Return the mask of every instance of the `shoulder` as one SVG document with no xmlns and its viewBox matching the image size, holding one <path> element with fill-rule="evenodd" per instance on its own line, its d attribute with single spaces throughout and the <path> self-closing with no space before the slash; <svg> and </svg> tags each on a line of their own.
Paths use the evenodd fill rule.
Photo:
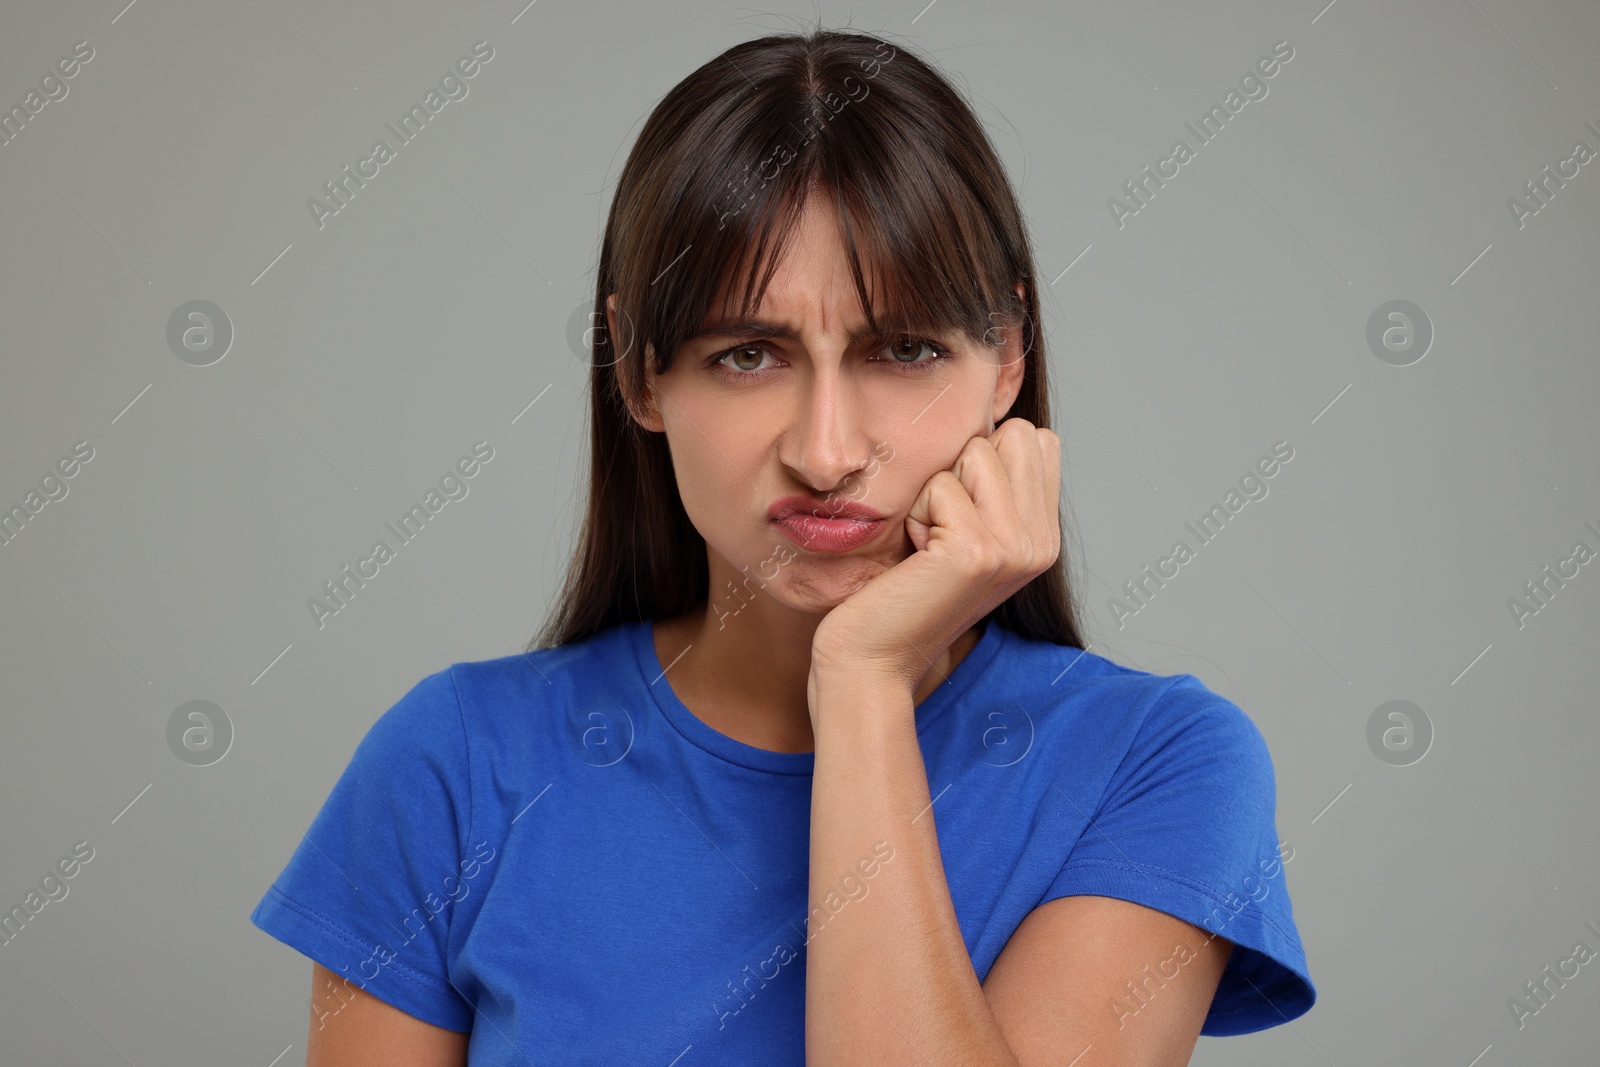
<svg viewBox="0 0 1600 1067">
<path fill-rule="evenodd" d="M 1111 699 L 1142 706 L 1174 686 L 1204 685 L 1191 674 L 1164 675 L 1125 665 L 1093 651 L 1026 637 L 1010 630 L 1002 630 L 1007 658 L 1007 674 L 1016 680 L 1020 688 L 1041 699 L 1066 698 L 1097 701 Z"/>
<path fill-rule="evenodd" d="M 463 700 L 487 694 L 518 694 L 551 687 L 568 687 L 594 682 L 596 672 L 615 672 L 634 665 L 634 633 L 643 623 L 626 623 L 617 625 L 570 644 L 521 652 L 490 658 L 454 662 L 441 673 L 448 674 L 460 692 Z"/>
<path fill-rule="evenodd" d="M 442 698 L 447 690 L 458 709 L 468 736 L 526 733 L 531 725 L 551 721 L 553 713 L 587 706 L 615 704 L 640 669 L 635 652 L 637 622 L 614 626 L 578 642 L 491 658 L 455 662 L 423 682 Z"/>
<path fill-rule="evenodd" d="M 1218 759 L 1234 771 L 1251 768 L 1270 777 L 1270 758 L 1265 740 L 1254 721 L 1236 702 L 1216 692 L 1192 673 L 1162 674 L 1121 664 L 1094 652 L 1025 638 L 1008 632 L 1009 675 L 1015 700 L 1031 714 L 1048 721 L 1041 724 L 1081 745 L 1091 745 L 1105 757 L 1131 769 L 1149 759 L 1200 766 Z"/>
<path fill-rule="evenodd" d="M 497 770 L 509 766 L 524 770 L 537 765 L 551 753 L 569 750 L 577 723 L 579 736 L 592 708 L 626 708 L 622 668 L 639 669 L 622 661 L 632 656 L 625 628 L 615 628 L 570 645 L 479 660 L 459 661 L 425 675 L 395 700 L 368 728 L 349 764 L 350 787 L 387 792 L 398 781 L 410 797 L 448 795 L 463 812 L 472 808 L 472 799 L 489 802 L 481 787 L 495 779 Z"/>
</svg>

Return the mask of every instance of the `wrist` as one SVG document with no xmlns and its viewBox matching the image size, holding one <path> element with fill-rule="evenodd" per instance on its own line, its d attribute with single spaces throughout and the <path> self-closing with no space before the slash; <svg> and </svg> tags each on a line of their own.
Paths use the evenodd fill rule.
<svg viewBox="0 0 1600 1067">
<path fill-rule="evenodd" d="M 914 688 L 904 664 L 894 657 L 862 655 L 860 651 L 813 643 L 811 653 L 809 674 L 811 681 L 843 686 L 860 685 L 879 687 L 886 685 L 903 685 Z"/>
<path fill-rule="evenodd" d="M 878 721 L 891 721 L 897 709 L 909 715 L 914 711 L 913 688 L 904 676 L 889 668 L 865 665 L 849 666 L 827 666 L 814 663 L 808 678 L 808 701 L 814 728 L 825 718 L 842 716 L 854 720 L 868 718 Z"/>
</svg>

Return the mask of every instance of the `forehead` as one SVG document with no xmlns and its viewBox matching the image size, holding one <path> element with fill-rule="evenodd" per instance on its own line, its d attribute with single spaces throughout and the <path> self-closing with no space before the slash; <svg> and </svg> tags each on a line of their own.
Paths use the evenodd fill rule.
<svg viewBox="0 0 1600 1067">
<path fill-rule="evenodd" d="M 738 303 L 751 273 L 770 265 L 746 260 L 727 271 L 697 336 L 756 332 L 792 339 L 802 323 L 825 331 L 842 327 L 856 340 L 868 335 L 866 316 L 853 277 L 850 258 L 833 204 L 821 194 L 812 194 L 776 256 L 766 252 L 772 271 L 753 308 L 741 308 Z M 862 269 L 869 292 L 874 292 L 876 272 L 863 255 Z"/>
</svg>

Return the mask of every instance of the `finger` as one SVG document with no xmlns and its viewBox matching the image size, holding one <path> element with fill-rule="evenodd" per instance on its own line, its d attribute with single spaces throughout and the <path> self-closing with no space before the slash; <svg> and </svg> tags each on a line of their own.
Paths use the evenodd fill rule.
<svg viewBox="0 0 1600 1067">
<path fill-rule="evenodd" d="M 1018 513 L 1029 528 L 1037 529 L 1040 516 L 1046 505 L 1045 466 L 1038 429 L 1024 419 L 1014 418 L 1006 421 L 990 440 L 1000 457 L 1011 485 Z"/>
<path fill-rule="evenodd" d="M 1062 534 L 1060 516 L 1060 438 L 1048 428 L 1035 427 L 1025 419 L 1014 418 L 1006 421 L 989 440 L 994 443 L 1012 479 L 1023 529 L 1035 549 L 1035 563 L 1053 564 L 1059 557 Z"/>
<path fill-rule="evenodd" d="M 1038 432 L 1042 456 L 1048 509 L 1045 519 L 1048 529 L 1049 543 L 1055 546 L 1052 562 L 1059 557 L 1062 536 L 1060 515 L 1062 444 L 1058 435 L 1046 428 L 1040 428 Z"/>
<path fill-rule="evenodd" d="M 1011 544 L 1028 530 L 1018 506 L 1011 476 L 1004 461 L 992 442 L 992 438 L 975 437 L 969 440 L 951 469 L 971 498 L 984 529 L 1003 544 Z"/>
<path fill-rule="evenodd" d="M 983 522 L 964 484 L 950 469 L 937 472 L 926 482 L 907 515 L 908 532 L 919 551 L 924 550 L 933 542 L 951 538 L 962 540 L 981 530 Z"/>
<path fill-rule="evenodd" d="M 1062 457 L 1062 442 L 1058 435 L 1047 428 L 1041 428 L 1038 432 L 1040 440 L 1041 455 L 1043 460 L 1045 482 L 1048 487 L 1048 499 L 1052 513 L 1058 512 L 1060 500 Z"/>
</svg>

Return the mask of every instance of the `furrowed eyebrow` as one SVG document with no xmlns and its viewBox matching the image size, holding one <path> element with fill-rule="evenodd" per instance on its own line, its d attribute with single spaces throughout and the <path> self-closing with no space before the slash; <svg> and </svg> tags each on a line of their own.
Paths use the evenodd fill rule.
<svg viewBox="0 0 1600 1067">
<path fill-rule="evenodd" d="M 799 342 L 799 333 L 788 324 L 756 319 L 742 320 L 724 320 L 709 324 L 698 331 L 689 340 L 764 336 L 791 342 Z M 847 335 L 851 345 L 875 338 L 877 332 L 866 326 Z M 924 333 L 938 333 L 943 331 L 923 330 L 908 327 L 899 332 Z"/>
</svg>

